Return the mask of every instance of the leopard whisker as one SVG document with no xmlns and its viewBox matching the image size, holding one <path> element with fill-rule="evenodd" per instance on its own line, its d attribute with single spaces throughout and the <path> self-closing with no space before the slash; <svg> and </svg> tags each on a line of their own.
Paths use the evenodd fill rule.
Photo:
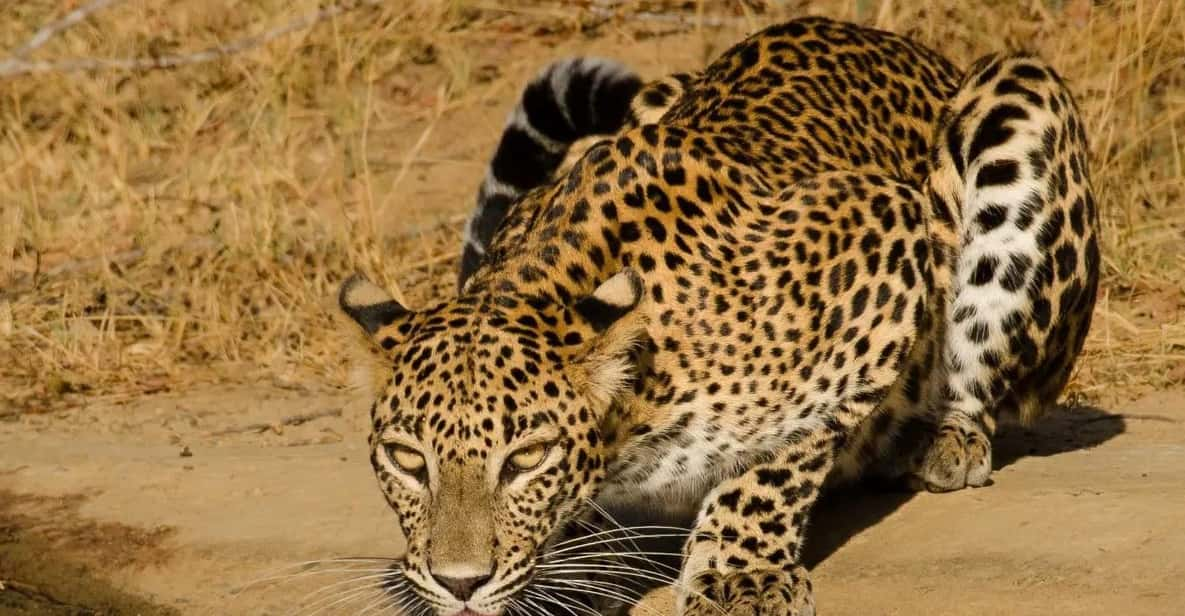
<svg viewBox="0 0 1185 616">
<path fill-rule="evenodd" d="M 560 586 L 544 584 L 537 585 L 542 589 L 564 590 L 588 593 L 593 591 L 609 598 L 619 600 L 632 607 L 640 601 L 642 594 L 625 594 L 635 590 L 625 586 L 610 584 L 597 584 L 574 580 L 564 580 L 565 584 Z"/>
<path fill-rule="evenodd" d="M 334 613 L 326 611 L 336 607 L 344 607 L 356 602 L 375 601 L 383 595 L 382 589 L 371 586 L 366 586 L 343 596 L 330 604 L 317 608 L 318 609 L 309 616 L 322 613 Z"/>
<path fill-rule="evenodd" d="M 428 603 L 422 603 L 416 610 L 413 614 L 407 616 L 423 616 L 431 613 L 431 609 Z"/>
<path fill-rule="evenodd" d="M 630 579 L 672 586 L 677 588 L 681 585 L 677 581 L 670 578 L 657 576 L 642 572 L 632 571 L 624 568 L 613 573 L 623 579 Z M 555 572 L 570 575 L 576 574 L 589 575 L 595 575 L 605 573 L 602 568 L 596 567 L 594 568 L 573 568 Z M 544 578 L 538 581 L 566 581 L 572 578 L 552 575 Z"/>
<path fill-rule="evenodd" d="M 601 562 L 608 564 L 624 564 L 624 561 L 636 561 L 640 564 L 652 566 L 670 571 L 676 574 L 680 572 L 680 568 L 655 560 L 649 556 L 677 556 L 671 553 L 656 551 L 642 551 L 638 552 L 599 552 L 583 553 L 539 564 L 537 567 L 541 569 L 547 569 L 557 566 L 575 563 L 588 566 Z"/>
<path fill-rule="evenodd" d="M 524 601 L 516 601 L 528 614 L 537 613 L 543 616 L 549 616 L 549 612 L 541 605 L 532 599 L 524 598 Z M 574 616 L 577 614 L 562 604 L 558 603 L 557 604 L 566 609 Z"/>
<path fill-rule="evenodd" d="M 690 532 L 690 528 L 679 527 L 666 525 L 646 525 L 628 526 L 624 525 L 618 520 L 604 507 L 592 499 L 585 497 L 585 501 L 589 504 L 590 508 L 609 523 L 614 525 L 618 529 L 628 532 L 633 532 L 643 529 L 654 529 L 687 532 Z"/>
<path fill-rule="evenodd" d="M 231 592 L 238 594 L 255 586 L 271 582 L 279 582 L 322 574 L 360 571 L 356 568 L 328 568 L 318 568 L 322 565 L 334 565 L 356 563 L 360 565 L 381 562 L 397 564 L 399 559 L 372 557 L 347 557 L 305 561 L 282 566 L 267 573 L 263 577 L 251 580 Z M 300 570 L 289 573 L 280 573 L 295 568 Z M 374 572 L 381 571 L 374 568 Z"/>
<path fill-rule="evenodd" d="M 558 549 L 549 550 L 544 557 L 562 554 L 585 548 L 622 542 L 622 539 L 600 539 L 596 541 L 590 541 Z M 653 539 L 676 538 L 686 537 L 686 533 L 657 533 L 659 534 L 647 535 L 644 538 Z"/>
<path fill-rule="evenodd" d="M 646 613 L 655 616 L 664 616 L 653 608 L 648 606 L 642 605 L 641 601 L 645 596 L 646 592 L 639 592 L 636 597 L 632 596 L 631 597 L 621 596 L 613 590 L 614 587 L 635 592 L 638 590 L 618 585 L 611 585 L 601 581 L 586 580 L 565 580 L 572 585 L 592 591 L 604 593 L 624 601 L 632 608 L 640 608 Z"/>
<path fill-rule="evenodd" d="M 303 606 L 302 613 L 312 610 L 320 611 L 325 603 L 345 594 L 354 592 L 372 586 L 383 588 L 392 582 L 399 583 L 400 570 L 388 568 L 384 570 L 372 570 L 360 571 L 343 570 L 344 572 L 361 573 L 336 582 L 325 585 L 306 594 L 300 599 L 300 603 L 305 603 L 312 596 L 324 593 L 325 595 Z"/>
<path fill-rule="evenodd" d="M 655 530 L 675 533 L 679 536 L 685 536 L 690 533 L 690 529 L 659 525 L 640 525 L 640 526 L 606 529 L 554 543 L 553 549 L 559 548 L 592 538 L 618 534 L 634 538 L 650 538 L 655 536 L 637 531 Z M 617 540 L 625 540 L 625 537 Z"/>
<path fill-rule="evenodd" d="M 300 614 L 308 614 L 308 616 L 315 616 L 343 603 L 347 603 L 370 591 L 389 592 L 382 582 L 373 582 L 390 576 L 366 576 L 358 578 L 353 578 L 333 585 L 342 587 L 328 593 L 302 608 Z M 316 592 L 324 592 L 332 587 L 327 587 Z"/>
<path fill-rule="evenodd" d="M 632 602 L 640 598 L 644 593 L 635 588 L 623 584 L 600 580 L 593 580 L 586 578 L 575 579 L 571 578 L 556 578 L 548 581 L 551 583 L 538 584 L 537 587 L 544 589 L 561 590 L 576 590 L 594 588 L 600 591 L 615 593 L 614 598 Z"/>
<path fill-rule="evenodd" d="M 381 573 L 369 573 L 365 575 L 350 577 L 346 579 L 326 585 L 309 592 L 299 600 L 302 604 L 308 600 L 313 596 L 323 593 L 329 592 L 331 596 L 337 594 L 341 590 L 349 591 L 364 586 L 371 585 L 371 580 L 380 580 L 393 578 L 397 573 L 388 570 Z M 321 601 L 319 600 L 313 604 L 307 607 L 311 608 Z"/>
<path fill-rule="evenodd" d="M 642 573 L 635 568 L 623 565 L 603 564 L 592 563 L 594 564 L 583 564 L 567 566 L 560 566 L 547 569 L 542 577 L 546 579 L 546 575 L 561 573 L 606 572 L 604 571 Z M 643 572 L 652 576 L 655 580 L 667 584 L 671 584 L 676 582 L 677 578 L 656 572 Z"/>
<path fill-rule="evenodd" d="M 722 615 L 726 612 L 713 600 L 707 597 L 701 593 L 676 580 L 665 579 L 657 576 L 657 574 L 651 574 L 630 569 L 618 572 L 619 574 L 628 577 L 633 577 L 650 581 L 656 581 L 662 584 L 666 584 L 678 590 L 689 592 L 706 601 L 717 609 Z M 594 567 L 588 568 L 575 568 L 563 571 L 566 573 L 591 574 L 596 574 L 603 571 L 603 569 Z M 558 577 L 545 578 L 546 581 L 568 581 L 568 578 Z"/>
<path fill-rule="evenodd" d="M 559 606 L 564 608 L 571 614 L 575 615 L 575 611 L 571 608 L 578 608 L 583 611 L 594 616 L 602 616 L 597 611 L 588 606 L 563 600 L 561 597 L 552 597 L 544 593 L 543 589 L 535 589 L 529 586 L 523 593 L 528 594 L 534 597 Z M 545 610 L 543 610 L 545 614 L 549 613 Z M 535 604 L 538 607 L 543 608 Z"/>
<path fill-rule="evenodd" d="M 363 607 L 363 609 L 355 616 L 364 616 L 372 611 L 377 609 L 380 613 L 389 608 L 394 608 L 396 609 L 404 607 L 407 602 L 414 599 L 414 593 L 412 593 L 410 588 L 405 588 L 398 593 L 390 593 L 380 588 L 380 595 Z"/>
<path fill-rule="evenodd" d="M 589 507 L 609 523 L 624 531 L 628 534 L 633 534 L 623 525 L 607 510 L 602 506 L 591 499 L 586 497 L 584 500 L 588 503 Z M 635 550 L 641 550 L 632 537 L 629 540 L 631 547 Z"/>
</svg>

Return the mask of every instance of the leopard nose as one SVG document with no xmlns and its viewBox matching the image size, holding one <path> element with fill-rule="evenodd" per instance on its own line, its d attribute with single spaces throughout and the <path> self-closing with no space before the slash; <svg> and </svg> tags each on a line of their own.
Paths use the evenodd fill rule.
<svg viewBox="0 0 1185 616">
<path fill-rule="evenodd" d="M 489 580 L 491 576 L 487 575 L 468 577 L 449 577 L 432 574 L 434 579 L 453 594 L 459 601 L 465 601 L 469 599 L 477 588 L 481 586 Z"/>
</svg>

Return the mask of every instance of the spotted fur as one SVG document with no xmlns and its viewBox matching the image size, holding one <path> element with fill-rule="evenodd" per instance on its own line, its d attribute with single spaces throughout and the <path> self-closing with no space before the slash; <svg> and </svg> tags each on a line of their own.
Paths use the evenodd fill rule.
<svg viewBox="0 0 1185 616">
<path fill-rule="evenodd" d="M 901 36 L 811 17 L 767 28 L 730 49 L 699 73 L 660 80 L 640 90 L 615 135 L 590 141 L 565 162 L 541 169 L 510 205 L 459 296 L 421 311 L 407 311 L 364 280 L 343 287 L 342 306 L 391 360 L 373 407 L 372 464 L 409 544 L 399 576 L 419 605 L 444 615 L 512 612 L 547 573 L 553 547 L 592 506 L 648 511 L 657 519 L 695 515 L 678 585 L 680 614 L 813 615 L 810 579 L 800 563 L 804 527 L 825 484 L 869 474 L 901 476 L 933 491 L 983 485 L 990 470 L 990 437 L 999 414 L 1013 410 L 1030 422 L 1057 397 L 1067 380 L 1090 322 L 1098 278 L 1097 213 L 1091 193 L 1082 120 L 1062 80 L 1039 59 L 1024 55 L 988 56 L 963 74 L 941 56 Z"/>
</svg>

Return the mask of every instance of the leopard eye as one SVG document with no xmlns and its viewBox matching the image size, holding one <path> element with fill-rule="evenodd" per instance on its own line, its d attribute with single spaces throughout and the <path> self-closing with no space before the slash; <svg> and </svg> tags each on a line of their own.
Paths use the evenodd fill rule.
<svg viewBox="0 0 1185 616">
<path fill-rule="evenodd" d="M 512 454 L 507 461 L 507 468 L 515 473 L 522 473 L 533 469 L 539 466 L 546 456 L 550 448 L 550 443 L 539 443 L 521 449 Z"/>
<path fill-rule="evenodd" d="M 386 443 L 383 446 L 387 454 L 392 463 L 403 471 L 411 475 L 419 477 L 425 469 L 426 465 L 425 458 L 419 453 L 405 446 L 395 443 Z"/>
</svg>

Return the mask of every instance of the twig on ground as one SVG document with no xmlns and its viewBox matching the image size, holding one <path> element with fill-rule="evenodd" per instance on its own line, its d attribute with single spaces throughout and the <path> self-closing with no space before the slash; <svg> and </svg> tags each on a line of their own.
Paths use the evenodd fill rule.
<svg viewBox="0 0 1185 616">
<path fill-rule="evenodd" d="M 365 7 L 378 6 L 383 0 L 345 0 L 308 13 L 286 23 L 259 33 L 190 53 L 131 58 L 81 58 L 52 61 L 27 60 L 24 56 L 43 45 L 54 35 L 77 23 L 96 11 L 122 0 L 99 0 L 80 8 L 42 28 L 31 40 L 20 47 L 7 59 L 0 61 L 0 79 L 30 74 L 51 72 L 60 73 L 106 70 L 120 70 L 137 71 L 172 68 L 179 66 L 206 62 L 248 51 L 298 30 L 308 28 L 328 19 Z"/>
<path fill-rule="evenodd" d="M 42 603 L 70 610 L 71 613 L 85 615 L 98 614 L 93 610 L 86 607 L 65 602 L 33 585 L 13 580 L 0 580 L 0 592 L 11 592 Z"/>
<path fill-rule="evenodd" d="M 23 45 L 15 49 L 10 55 L 14 58 L 26 59 L 31 53 L 44 45 L 56 35 L 83 21 L 92 14 L 125 0 L 94 0 L 71 11 L 59 19 L 50 22 L 41 28 Z"/>
<path fill-rule="evenodd" d="M 261 433 L 274 429 L 278 434 L 283 426 L 298 426 L 317 419 L 328 417 L 339 417 L 343 414 L 340 408 L 284 417 L 279 422 L 267 423 L 255 423 L 240 427 L 230 428 L 210 433 L 207 436 L 214 437 L 251 432 Z"/>
<path fill-rule="evenodd" d="M 30 290 L 38 287 L 41 281 L 60 276 L 91 272 L 111 265 L 125 267 L 139 261 L 148 253 L 140 247 L 108 255 L 67 261 L 54 266 L 47 271 L 43 271 L 39 252 L 35 270 L 32 275 L 16 272 L 7 288 L 0 290 L 0 300 L 13 299 Z M 215 251 L 224 246 L 220 241 L 206 237 L 199 237 L 180 244 L 176 248 L 187 251 Z M 26 281 L 28 285 L 22 285 Z"/>
</svg>

